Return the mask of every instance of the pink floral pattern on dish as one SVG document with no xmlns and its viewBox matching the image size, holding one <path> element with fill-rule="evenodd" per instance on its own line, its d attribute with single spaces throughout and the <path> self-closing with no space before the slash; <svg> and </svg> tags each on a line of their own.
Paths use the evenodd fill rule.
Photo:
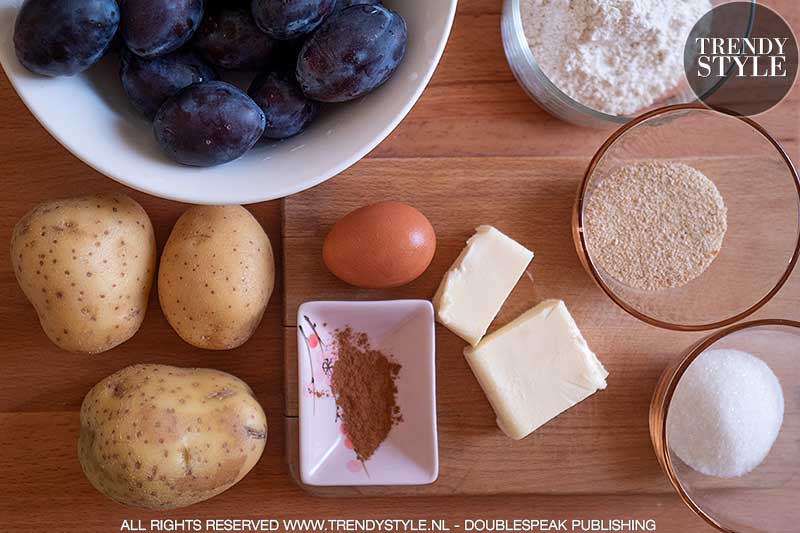
<svg viewBox="0 0 800 533">
<path fill-rule="evenodd" d="M 304 315 L 303 318 L 305 323 L 297 326 L 305 343 L 309 360 L 310 378 L 308 386 L 304 388 L 307 394 L 312 395 L 314 406 L 318 398 L 331 397 L 330 380 L 337 355 L 331 341 L 331 335 L 324 331 L 313 321 L 309 317 Z"/>
<path fill-rule="evenodd" d="M 311 396 L 314 407 L 318 399 L 325 398 L 334 398 L 330 386 L 330 380 L 337 357 L 335 347 L 331 341 L 332 336 L 320 328 L 321 327 L 307 316 L 303 316 L 305 324 L 297 326 L 305 342 L 311 371 L 309 385 L 303 389 Z M 360 460 L 352 459 L 345 464 L 346 469 L 352 473 L 367 472 Z M 347 432 L 345 424 L 340 424 L 339 428 L 343 437 L 340 441 L 341 445 L 352 451 L 354 446 Z M 337 409 L 335 422 L 339 422 L 339 414 Z M 313 413 L 317 413 L 315 407 Z M 328 325 L 323 323 L 323 327 Z"/>
<path fill-rule="evenodd" d="M 300 479 L 305 484 L 313 486 L 344 486 L 428 484 L 434 481 L 438 474 L 438 453 L 436 423 L 435 377 L 435 335 L 433 309 L 428 300 L 393 300 L 360 302 L 307 302 L 301 305 L 297 316 L 298 366 L 299 455 Z M 401 424 L 392 429 L 388 437 L 365 465 L 357 460 L 347 428 L 336 414 L 336 403 L 331 390 L 330 380 L 337 358 L 336 329 L 349 325 L 358 331 L 370 331 L 370 340 L 393 355 L 404 368 L 398 384 L 398 400 L 404 413 L 414 417 L 415 424 Z"/>
</svg>

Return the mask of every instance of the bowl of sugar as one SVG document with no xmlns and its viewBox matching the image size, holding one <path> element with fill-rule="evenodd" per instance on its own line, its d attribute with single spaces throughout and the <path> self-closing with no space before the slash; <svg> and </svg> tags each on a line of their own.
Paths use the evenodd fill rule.
<svg viewBox="0 0 800 533">
<path fill-rule="evenodd" d="M 721 328 L 745 319 L 772 299 L 784 285 L 796 265 L 800 251 L 800 181 L 793 164 L 780 145 L 766 130 L 752 119 L 705 108 L 698 104 L 683 104 L 653 110 L 624 125 L 603 144 L 590 163 L 578 193 L 573 216 L 573 235 L 577 253 L 587 272 L 612 301 L 634 317 L 655 326 L 678 331 L 701 331 Z"/>
<path fill-rule="evenodd" d="M 797 495 L 800 491 L 800 335 L 800 323 L 786 320 L 761 320 L 738 324 L 717 333 L 698 344 L 663 374 L 656 388 L 650 411 L 650 434 L 659 463 L 683 501 L 698 515 L 718 530 L 730 533 L 781 533 L 796 532 L 800 517 Z"/>
</svg>

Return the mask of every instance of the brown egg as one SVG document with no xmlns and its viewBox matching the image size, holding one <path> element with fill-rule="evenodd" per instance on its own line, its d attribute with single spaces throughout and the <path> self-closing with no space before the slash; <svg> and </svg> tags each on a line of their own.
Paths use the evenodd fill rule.
<svg viewBox="0 0 800 533">
<path fill-rule="evenodd" d="M 364 288 L 386 288 L 404 285 L 419 277 L 432 262 L 436 246 L 436 238 L 434 230 L 427 218 L 415 208 L 398 202 L 387 201 L 360 208 L 348 214 L 337 222 L 326 237 L 323 247 L 323 259 L 328 269 L 340 279 L 352 285 Z"/>
</svg>

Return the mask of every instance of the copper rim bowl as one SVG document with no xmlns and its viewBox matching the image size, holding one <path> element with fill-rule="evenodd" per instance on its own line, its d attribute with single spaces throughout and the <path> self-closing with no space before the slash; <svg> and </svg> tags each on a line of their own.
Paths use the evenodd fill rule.
<svg viewBox="0 0 800 533">
<path fill-rule="evenodd" d="M 574 206 L 572 225 L 574 242 L 581 263 L 596 283 L 618 306 L 637 319 L 658 327 L 679 331 L 705 331 L 727 326 L 746 318 L 771 300 L 787 281 L 800 256 L 800 180 L 792 162 L 780 144 L 760 125 L 752 119 L 722 110 L 712 110 L 700 104 L 678 104 L 657 109 L 644 114 L 619 128 L 603 144 L 592 159 L 581 183 Z M 637 291 L 624 287 L 602 271 L 592 258 L 584 227 L 584 210 L 594 184 L 603 181 L 601 167 L 610 167 L 608 161 L 654 159 L 691 159 L 695 154 L 707 152 L 706 161 L 725 161 L 719 154 L 725 150 L 731 167 L 720 175 L 735 175 L 741 165 L 738 158 L 740 153 L 751 149 L 752 154 L 741 156 L 768 160 L 775 170 L 771 175 L 764 167 L 747 176 L 768 181 L 786 202 L 781 223 L 759 228 L 752 224 L 752 213 L 739 227 L 752 234 L 747 237 L 760 239 L 773 231 L 781 236 L 781 258 L 776 255 L 763 259 L 772 261 L 770 277 L 758 279 L 759 287 L 749 299 L 702 317 L 680 317 L 666 318 L 648 310 L 646 305 L 633 303 L 629 296 Z M 731 204 L 748 205 L 754 201 L 739 190 L 728 195 L 713 174 L 705 173 L 718 185 L 729 208 L 729 231 L 721 252 L 715 263 L 719 262 L 730 240 Z M 640 301 L 659 299 L 659 306 L 667 309 L 673 302 L 674 288 L 645 294 L 639 290 Z M 770 211 L 775 211 L 761 181 L 746 189 L 762 196 L 761 201 Z M 695 294 L 690 299 L 714 301 L 717 294 Z M 727 285 L 732 291 L 740 289 L 741 278 Z M 713 266 L 698 279 L 713 279 Z M 722 306 L 727 295 L 717 287 L 717 292 L 722 294 L 718 305 Z M 742 255 L 749 253 L 744 245 L 739 247 Z M 757 272 L 757 268 L 743 269 L 739 272 Z M 685 294 L 692 289 L 694 281 L 685 287 Z M 731 139 L 720 139 L 728 134 Z"/>
<path fill-rule="evenodd" d="M 797 481 L 796 424 L 791 418 L 797 416 L 797 405 L 800 400 L 793 393 L 797 386 L 796 356 L 800 355 L 800 322 L 778 319 L 766 319 L 741 323 L 717 332 L 694 346 L 682 357 L 664 371 L 656 387 L 651 403 L 649 417 L 650 436 L 659 464 L 684 503 L 696 514 L 718 530 L 728 533 L 748 533 L 764 531 L 790 531 L 797 522 L 800 506 L 794 511 L 761 505 L 748 497 L 752 492 L 745 494 L 749 483 L 755 486 L 760 493 L 774 501 L 779 501 L 770 491 L 788 491 L 794 508 Z M 766 473 L 757 474 L 766 464 L 744 477 L 731 480 L 704 477 L 695 473 L 687 475 L 690 469 L 673 456 L 668 447 L 667 418 L 671 402 L 680 379 L 698 356 L 710 348 L 727 346 L 748 350 L 753 346 L 765 347 L 771 344 L 775 348 L 767 354 L 757 353 L 776 373 L 783 387 L 786 407 L 782 432 L 769 455 L 779 455 L 766 469 Z M 711 478 L 712 489 L 723 494 L 714 502 L 710 502 L 708 486 L 701 490 L 691 484 Z M 784 478 L 776 481 L 776 472 Z M 791 457 L 792 464 L 787 464 L 786 457 Z M 758 479 L 747 479 L 758 475 Z"/>
</svg>

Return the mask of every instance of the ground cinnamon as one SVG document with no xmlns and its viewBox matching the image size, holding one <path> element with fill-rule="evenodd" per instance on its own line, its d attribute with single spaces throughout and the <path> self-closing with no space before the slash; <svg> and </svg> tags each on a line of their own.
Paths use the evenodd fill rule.
<svg viewBox="0 0 800 533">
<path fill-rule="evenodd" d="M 331 376 L 331 388 L 337 403 L 337 413 L 341 418 L 358 460 L 367 461 L 387 437 L 394 424 L 403 421 L 396 398 L 397 392 L 396 379 L 402 366 L 392 361 L 383 353 L 371 347 L 368 336 L 364 333 L 356 333 L 349 327 L 335 331 L 334 337 L 338 354 Z"/>
</svg>

